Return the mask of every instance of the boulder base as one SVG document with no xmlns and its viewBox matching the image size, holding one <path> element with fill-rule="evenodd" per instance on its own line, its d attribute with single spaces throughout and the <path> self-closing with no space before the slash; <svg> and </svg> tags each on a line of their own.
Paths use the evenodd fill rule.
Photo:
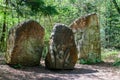
<svg viewBox="0 0 120 80">
<path fill-rule="evenodd" d="M 41 27 L 41 25 L 35 21 L 31 20 L 24 22 L 20 24 L 15 27 L 12 28 L 9 32 L 9 34 L 7 42 L 7 52 L 5 54 L 6 63 L 9 64 L 14 65 L 21 64 L 19 65 L 29 66 L 33 66 L 38 65 L 40 64 L 41 54 L 42 56 L 43 45 L 44 29 L 45 28 Z"/>
<path fill-rule="evenodd" d="M 65 26 L 66 25 L 60 24 L 58 24 L 54 26 L 53 31 L 51 34 L 51 36 L 49 46 L 49 50 L 47 55 L 45 59 L 45 64 L 47 68 L 52 69 L 73 69 L 75 64 L 77 60 L 77 54 L 76 50 L 77 51 L 75 43 L 73 34 L 72 30 Z"/>
</svg>

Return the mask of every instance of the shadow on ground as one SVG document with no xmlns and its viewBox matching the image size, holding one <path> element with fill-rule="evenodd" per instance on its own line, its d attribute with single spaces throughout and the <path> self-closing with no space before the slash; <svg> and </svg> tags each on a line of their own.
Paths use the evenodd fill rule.
<svg viewBox="0 0 120 80">
<path fill-rule="evenodd" d="M 51 70 L 47 69 L 43 66 L 38 66 L 40 67 L 27 67 L 23 69 L 21 69 L 19 70 L 30 72 L 40 73 L 51 74 L 49 73 L 56 74 L 82 74 L 95 73 L 99 71 L 95 70 L 89 69 L 80 68 L 76 68 L 72 70 Z"/>
<path fill-rule="evenodd" d="M 79 79 L 81 80 L 88 79 L 92 80 L 94 77 L 94 80 L 103 80 L 99 78 L 104 77 L 106 76 L 103 76 L 100 77 L 98 76 L 104 74 L 103 75 L 105 74 L 104 73 L 105 69 L 107 74 L 110 73 L 111 69 L 108 67 L 114 67 L 111 64 L 113 63 L 104 62 L 97 64 L 88 65 L 76 64 L 75 69 L 71 70 L 50 70 L 45 68 L 44 63 L 43 61 L 41 64 L 41 66 L 31 67 L 24 67 L 17 69 L 14 68 L 9 66 L 10 65 L 6 65 L 3 57 L 0 57 L 0 80 L 79 80 Z M 101 74 L 101 69 L 103 71 L 102 74 Z M 105 67 L 103 68 L 100 67 Z M 111 74 L 113 73 L 112 71 Z"/>
</svg>

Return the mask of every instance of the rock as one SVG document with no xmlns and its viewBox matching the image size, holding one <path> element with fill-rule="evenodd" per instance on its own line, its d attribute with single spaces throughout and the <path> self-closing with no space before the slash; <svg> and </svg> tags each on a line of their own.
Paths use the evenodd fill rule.
<svg viewBox="0 0 120 80">
<path fill-rule="evenodd" d="M 9 32 L 9 34 L 7 42 L 7 52 L 5 54 L 6 63 L 9 64 L 13 65 L 17 65 L 20 64 L 18 65 L 29 66 L 35 66 L 40 64 L 40 60 L 42 55 L 43 45 L 44 44 L 43 41 L 44 33 L 45 35 L 44 29 L 40 24 L 35 21 L 31 20 L 24 22 L 18 25 L 17 26 L 12 28 Z"/>
<path fill-rule="evenodd" d="M 75 40 L 77 48 L 79 55 L 78 54 L 79 59 L 82 59 L 86 61 L 95 62 L 96 60 L 100 60 L 101 58 L 101 53 L 100 38 L 100 27 L 99 27 L 97 15 L 94 13 L 95 14 L 90 14 L 86 16 L 80 18 L 74 21 L 70 26 L 70 27 L 73 31 L 74 32 Z"/>
<path fill-rule="evenodd" d="M 73 69 L 75 64 L 77 60 L 77 54 L 76 50 L 77 51 L 74 39 L 74 36 L 72 30 L 65 26 L 66 25 L 60 24 L 56 24 L 53 29 L 52 33 L 51 34 L 49 45 L 49 50 L 45 59 L 45 64 L 47 68 L 52 69 Z"/>
</svg>

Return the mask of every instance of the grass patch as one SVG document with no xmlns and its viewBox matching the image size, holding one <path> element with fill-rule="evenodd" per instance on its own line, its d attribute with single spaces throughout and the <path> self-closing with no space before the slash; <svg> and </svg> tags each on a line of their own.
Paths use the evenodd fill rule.
<svg viewBox="0 0 120 80">
<path fill-rule="evenodd" d="M 113 62 L 113 66 L 120 67 L 120 58 L 116 58 L 114 64 Z"/>
<path fill-rule="evenodd" d="M 118 54 L 119 54 L 119 50 L 113 49 L 102 49 L 101 56 L 102 60 L 108 59 L 108 60 L 112 59 L 115 60 L 116 59 Z"/>
<path fill-rule="evenodd" d="M 102 60 L 98 59 L 87 59 L 89 60 L 84 59 L 80 59 L 79 62 L 81 64 L 94 64 L 102 62 Z"/>
<path fill-rule="evenodd" d="M 120 67 L 120 57 L 117 56 L 120 55 L 120 50 L 114 49 L 102 49 L 101 57 L 103 61 L 104 60 L 108 62 L 112 60 L 113 62 L 113 66 Z"/>
<path fill-rule="evenodd" d="M 88 53 L 87 59 L 84 58 L 79 60 L 79 63 L 82 64 L 94 64 L 102 62 L 101 58 L 96 56 L 96 53 Z"/>
</svg>

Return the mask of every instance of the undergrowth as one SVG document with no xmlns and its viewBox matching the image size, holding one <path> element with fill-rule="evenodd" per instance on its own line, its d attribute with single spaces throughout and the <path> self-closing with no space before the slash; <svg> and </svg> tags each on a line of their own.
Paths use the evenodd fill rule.
<svg viewBox="0 0 120 80">
<path fill-rule="evenodd" d="M 119 57 L 120 53 L 120 50 L 114 49 L 102 49 L 101 57 L 103 61 L 104 60 L 108 62 L 112 60 L 113 62 L 113 66 L 120 67 L 120 55 Z"/>
</svg>

